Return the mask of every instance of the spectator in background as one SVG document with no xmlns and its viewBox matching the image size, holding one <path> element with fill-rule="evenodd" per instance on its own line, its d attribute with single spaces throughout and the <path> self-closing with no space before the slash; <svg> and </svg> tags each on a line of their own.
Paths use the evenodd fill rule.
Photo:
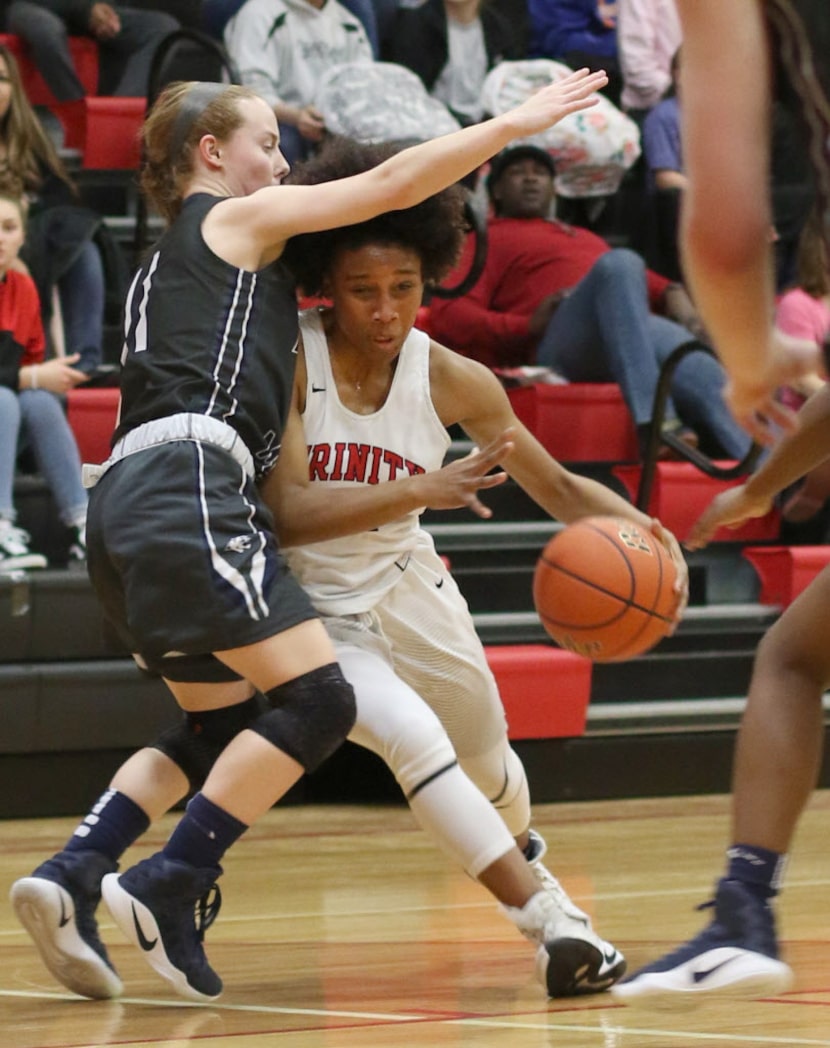
<svg viewBox="0 0 830 1048">
<path fill-rule="evenodd" d="M 371 45 L 360 21 L 336 0 L 247 0 L 225 27 L 225 41 L 227 50 L 239 69 L 243 84 L 253 89 L 272 105 L 279 124 L 281 152 L 290 165 L 310 155 L 327 133 L 323 117 L 313 104 L 317 82 L 335 64 L 373 61 Z"/>
<path fill-rule="evenodd" d="M 646 231 L 646 246 L 643 252 L 657 271 L 675 281 L 682 280 L 682 270 L 679 255 L 679 225 L 682 194 L 688 184 L 683 168 L 681 129 L 681 113 L 678 85 L 680 54 L 679 49 L 672 60 L 671 69 L 672 80 L 664 97 L 645 116 L 642 126 L 642 163 L 646 173 L 643 227 Z"/>
<path fill-rule="evenodd" d="M 549 220 L 555 197 L 553 160 L 547 152 L 529 144 L 503 150 L 493 161 L 487 185 L 495 213 L 487 225 L 488 250 L 482 274 L 467 294 L 453 299 L 433 299 L 430 310 L 430 333 L 445 344 L 492 367 L 538 364 L 549 367 L 572 382 L 618 382 L 636 426 L 643 448 L 647 442 L 660 366 L 675 348 L 703 335 L 696 313 L 683 287 L 647 270 L 641 258 L 629 249 L 611 249 L 605 241 L 587 230 Z M 711 354 L 701 351 L 686 358 L 676 370 L 664 427 L 694 445 L 698 435 L 708 443 L 707 451 L 741 460 L 751 443 L 722 403 L 723 370 Z M 458 271 L 468 272 L 473 245 L 469 237 Z"/>
<path fill-rule="evenodd" d="M 603 93 L 619 106 L 622 84 L 617 49 L 617 3 L 600 0 L 528 0 L 529 22 L 530 26 L 529 57 L 540 57 L 558 60 L 573 69 L 586 67 L 592 70 L 603 69 L 608 74 L 609 82 Z"/>
<path fill-rule="evenodd" d="M 16 516 L 13 500 L 13 482 L 20 447 L 31 447 L 38 468 L 49 484 L 63 522 L 74 531 L 70 559 L 84 561 L 87 496 L 81 480 L 81 465 L 78 450 L 58 395 L 74 387 L 86 377 L 72 366 L 73 358 L 44 361 L 45 343 L 37 291 L 32 279 L 15 265 L 25 234 L 25 206 L 21 200 L 0 192 L 0 573 L 46 567 L 45 557 L 29 550 L 29 535 L 15 524 Z"/>
<path fill-rule="evenodd" d="M 626 112 L 641 126 L 647 113 L 660 102 L 673 83 L 671 64 L 683 38 L 679 18 L 674 0 L 618 0 L 617 51 L 623 82 L 621 103 Z"/>
<path fill-rule="evenodd" d="M 4 46 L 0 46 L 0 192 L 16 197 L 25 197 L 29 211 L 27 238 L 21 257 L 28 267 L 37 287 L 44 319 L 48 324 L 52 318 L 53 292 L 57 288 L 63 327 L 63 341 L 81 370 L 90 375 L 101 362 L 105 297 L 104 269 L 100 253 L 93 239 L 101 223 L 101 217 L 89 209 L 79 206 L 75 189 L 51 141 L 43 129 L 23 89 L 19 69 L 14 58 Z"/>
<path fill-rule="evenodd" d="M 398 7 L 392 31 L 382 51 L 383 60 L 406 66 L 418 75 L 431 95 L 444 103 L 463 126 L 478 122 L 484 116 L 480 95 L 486 74 L 499 62 L 518 60 L 525 57 L 522 27 L 515 27 L 493 5 L 481 0 L 426 0 L 419 7 Z"/>
<path fill-rule="evenodd" d="M 217 40 L 222 41 L 225 28 L 228 22 L 239 10 L 246 0 L 203 0 L 201 7 L 201 28 Z M 380 49 L 380 31 L 376 0 L 343 0 L 343 5 L 362 22 L 368 38 L 375 58 L 379 57 Z"/>
<path fill-rule="evenodd" d="M 683 171 L 681 131 L 681 116 L 678 89 L 678 77 L 680 65 L 680 49 L 672 58 L 670 70 L 671 78 L 664 97 L 648 113 L 643 123 L 642 144 L 650 179 L 650 189 L 655 190 L 682 190 L 686 188 L 688 180 Z"/>
<path fill-rule="evenodd" d="M 776 311 L 776 327 L 785 334 L 812 342 L 821 347 L 830 336 L 830 265 L 818 215 L 814 213 L 804 227 L 799 243 L 798 258 L 798 284 L 785 292 L 778 301 Z M 822 508 L 830 495 L 830 459 L 812 469 L 782 505 L 782 516 L 791 523 L 801 523 L 814 517 Z M 825 380 L 816 374 L 801 377 L 781 391 L 782 400 L 789 407 L 797 411 L 811 395 L 824 386 Z"/>
<path fill-rule="evenodd" d="M 80 101 L 84 96 L 85 90 L 75 71 L 68 44 L 68 35 L 89 36 L 98 43 L 100 62 L 99 94 L 139 97 L 146 96 L 149 71 L 153 54 L 161 39 L 179 27 L 178 21 L 162 10 L 142 10 L 90 0 L 13 0 L 6 8 L 4 31 L 20 36 L 30 48 L 36 66 L 55 97 L 62 102 Z"/>
</svg>

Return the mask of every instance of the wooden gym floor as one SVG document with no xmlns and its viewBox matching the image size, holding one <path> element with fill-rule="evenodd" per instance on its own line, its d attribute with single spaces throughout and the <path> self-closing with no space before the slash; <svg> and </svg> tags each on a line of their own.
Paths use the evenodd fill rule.
<svg viewBox="0 0 830 1048">
<path fill-rule="evenodd" d="M 0 821 L 0 1043 L 3 1048 L 84 1048 L 88 1046 L 204 1045 L 210 1048 L 377 1048 L 462 1046 L 469 1048 L 754 1048 L 761 1046 L 830 1046 L 830 791 L 816 794 L 800 828 L 778 909 L 785 956 L 798 974 L 795 990 L 774 999 L 707 1006 L 690 1012 L 645 1013 L 614 1005 L 608 994 L 550 1003 L 532 976 L 533 950 L 501 915 L 489 895 L 436 851 L 403 807 L 290 807 L 274 810 L 233 849 L 225 865 L 223 910 L 207 937 L 209 958 L 225 980 L 225 994 L 211 1006 L 192 1005 L 177 998 L 125 943 L 103 910 L 103 936 L 127 987 L 121 1001 L 91 1002 L 69 996 L 45 971 L 7 903 L 9 885 L 62 845 L 75 819 Z M 693 908 L 709 896 L 727 835 L 728 797 L 700 797 L 537 806 L 534 824 L 548 838 L 550 864 L 575 900 L 590 912 L 599 931 L 625 951 L 631 970 L 697 931 L 708 917 Z M 165 819 L 127 856 L 131 862 L 158 848 L 173 822 Z"/>
</svg>

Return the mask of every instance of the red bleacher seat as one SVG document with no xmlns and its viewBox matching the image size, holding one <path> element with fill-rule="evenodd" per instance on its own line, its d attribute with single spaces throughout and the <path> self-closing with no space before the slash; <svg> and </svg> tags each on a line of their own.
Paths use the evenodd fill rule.
<svg viewBox="0 0 830 1048">
<path fill-rule="evenodd" d="M 493 645 L 485 648 L 489 666 L 497 681 L 507 717 L 510 739 L 573 737 L 584 734 L 591 687 L 592 665 L 590 661 L 572 653 L 549 645 L 535 644 L 531 645 Z"/>
<path fill-rule="evenodd" d="M 28 98 L 33 105 L 51 106 L 57 101 L 33 62 L 26 44 L 17 36 L 9 34 L 0 34 L 0 42 L 12 53 L 20 69 L 22 82 Z M 70 53 L 79 79 L 88 95 L 96 95 L 98 90 L 99 61 L 97 44 L 92 38 L 81 36 L 69 36 Z"/>
<path fill-rule="evenodd" d="M 20 70 L 23 87 L 30 102 L 36 106 L 46 106 L 53 110 L 64 128 L 64 142 L 68 148 L 81 149 L 84 131 L 83 106 L 77 102 L 67 103 L 58 102 L 34 64 L 26 45 L 19 37 L 9 34 L 0 34 L 0 43 L 4 44 L 16 60 Z M 69 36 L 69 48 L 76 72 L 88 96 L 95 96 L 98 90 L 99 62 L 97 43 L 92 39 L 82 36 Z"/>
<path fill-rule="evenodd" d="M 657 464 L 649 505 L 646 512 L 656 517 L 682 541 L 687 537 L 692 526 L 711 501 L 720 491 L 741 483 L 743 478 L 724 480 L 710 477 L 689 462 L 661 462 Z M 776 508 L 765 516 L 748 521 L 737 529 L 720 528 L 715 534 L 714 541 L 751 542 L 755 541 L 774 540 L 779 534 L 780 516 Z M 614 467 L 613 473 L 625 486 L 633 503 L 636 499 L 642 470 L 640 465 L 620 465 Z M 719 466 L 727 469 L 735 463 L 721 462 Z"/>
<path fill-rule="evenodd" d="M 554 457 L 563 462 L 592 461 L 626 462 L 638 460 L 639 455 L 636 431 L 618 385 L 610 383 L 573 383 L 558 385 L 540 383 L 508 390 L 508 395 L 516 415 Z"/>
<path fill-rule="evenodd" d="M 146 99 L 127 97 L 90 97 L 85 100 L 85 114 L 84 135 L 82 145 L 82 165 L 85 169 L 108 170 L 136 170 L 140 161 L 140 132 L 146 110 Z"/>
<path fill-rule="evenodd" d="M 808 546 L 786 547 L 768 546 L 764 547 L 747 547 L 741 553 L 754 566 L 761 580 L 760 603 L 787 607 L 830 562 L 830 546 Z"/>
<path fill-rule="evenodd" d="M 82 461 L 88 463 L 101 463 L 108 457 L 110 450 L 110 440 L 116 424 L 120 393 L 117 388 L 72 389 L 67 395 L 67 417 L 77 442 Z"/>
</svg>

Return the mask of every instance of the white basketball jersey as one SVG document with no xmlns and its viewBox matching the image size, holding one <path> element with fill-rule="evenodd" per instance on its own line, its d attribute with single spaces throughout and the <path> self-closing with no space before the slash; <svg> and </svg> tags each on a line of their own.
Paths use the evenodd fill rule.
<svg viewBox="0 0 830 1048">
<path fill-rule="evenodd" d="M 315 309 L 301 313 L 300 327 L 305 348 L 307 385 L 303 418 L 311 481 L 345 489 L 355 484 L 376 484 L 440 468 L 451 441 L 432 404 L 429 382 L 429 337 L 414 328 L 403 344 L 387 399 L 379 410 L 369 415 L 355 413 L 341 404 L 330 363 L 327 344 L 319 312 Z M 350 615 L 370 610 L 395 584 L 405 570 L 410 552 L 427 537 L 420 527 L 420 508 L 396 521 L 367 532 L 285 550 L 289 566 L 323 615 Z"/>
</svg>

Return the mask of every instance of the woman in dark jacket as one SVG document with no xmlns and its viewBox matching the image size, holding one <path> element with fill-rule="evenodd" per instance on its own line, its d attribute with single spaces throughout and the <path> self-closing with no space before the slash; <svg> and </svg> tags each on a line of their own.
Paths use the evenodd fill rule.
<svg viewBox="0 0 830 1048">
<path fill-rule="evenodd" d="M 417 8 L 398 8 L 391 35 L 382 43 L 382 60 L 406 66 L 418 75 L 432 95 L 445 103 L 462 125 L 474 124 L 484 116 L 479 99 L 481 88 L 487 72 L 500 62 L 520 60 L 526 57 L 526 28 L 524 23 L 515 24 L 497 9 L 493 0 L 428 0 Z"/>
</svg>

